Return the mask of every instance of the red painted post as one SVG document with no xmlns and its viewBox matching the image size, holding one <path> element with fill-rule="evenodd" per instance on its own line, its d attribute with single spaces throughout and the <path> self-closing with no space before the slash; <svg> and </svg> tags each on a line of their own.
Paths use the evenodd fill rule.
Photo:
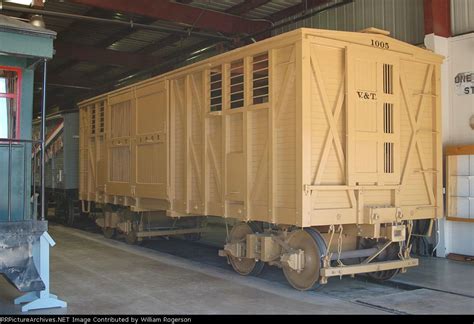
<svg viewBox="0 0 474 324">
<path fill-rule="evenodd" d="M 443 37 L 452 37 L 451 22 L 451 0 L 424 0 L 424 26 L 426 35 L 434 33 L 435 35 Z"/>
</svg>

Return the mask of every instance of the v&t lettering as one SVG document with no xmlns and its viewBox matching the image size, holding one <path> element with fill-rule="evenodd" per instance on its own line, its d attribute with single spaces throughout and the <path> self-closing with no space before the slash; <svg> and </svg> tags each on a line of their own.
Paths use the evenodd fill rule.
<svg viewBox="0 0 474 324">
<path fill-rule="evenodd" d="M 359 99 L 370 100 L 377 100 L 376 93 L 366 92 L 361 91 L 357 91 L 357 92 Z"/>
</svg>

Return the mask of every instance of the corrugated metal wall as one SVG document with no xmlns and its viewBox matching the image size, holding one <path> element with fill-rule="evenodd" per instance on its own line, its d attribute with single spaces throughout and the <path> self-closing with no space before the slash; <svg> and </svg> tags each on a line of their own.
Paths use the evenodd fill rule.
<svg viewBox="0 0 474 324">
<path fill-rule="evenodd" d="M 333 9 L 329 9 L 304 20 L 294 23 L 278 29 L 273 33 L 277 34 L 303 27 L 351 31 L 358 31 L 370 27 L 374 27 L 390 31 L 392 37 L 414 44 L 422 44 L 424 40 L 424 23 L 423 0 L 356 0 L 353 2 Z M 342 1 L 334 1 L 329 4 L 333 4 Z M 468 2 L 473 0 L 465 0 Z"/>
<path fill-rule="evenodd" d="M 452 0 L 451 5 L 451 15 L 452 29 L 453 35 L 458 35 L 467 33 L 474 32 L 474 0 Z"/>
</svg>

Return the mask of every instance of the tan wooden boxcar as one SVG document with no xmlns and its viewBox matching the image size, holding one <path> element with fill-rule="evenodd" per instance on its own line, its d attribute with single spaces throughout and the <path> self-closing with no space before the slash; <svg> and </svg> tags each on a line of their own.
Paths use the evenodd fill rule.
<svg viewBox="0 0 474 324">
<path fill-rule="evenodd" d="M 108 236 L 118 232 L 126 234 L 130 242 L 155 235 L 181 234 L 199 231 L 190 221 L 177 231 L 175 226 L 158 229 L 145 225 L 162 210 L 173 219 L 186 220 L 212 215 L 237 219 L 243 221 L 232 229 L 221 255 L 226 256 L 236 271 L 242 274 L 257 274 L 265 263 L 282 267 L 290 283 L 297 289 L 309 289 L 333 276 L 367 273 L 378 279 L 387 279 L 399 271 L 418 264 L 418 260 L 410 257 L 410 239 L 413 220 L 434 219 L 442 216 L 442 163 L 440 109 L 440 56 L 389 37 L 386 32 L 372 28 L 359 33 L 309 29 L 300 29 L 235 50 L 80 103 L 81 112 L 80 161 L 80 199 L 106 205 L 105 217 L 98 222 Z"/>
</svg>

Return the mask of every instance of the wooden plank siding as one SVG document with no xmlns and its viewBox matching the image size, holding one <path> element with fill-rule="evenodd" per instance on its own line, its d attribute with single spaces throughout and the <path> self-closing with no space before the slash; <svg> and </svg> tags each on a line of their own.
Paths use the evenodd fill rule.
<svg viewBox="0 0 474 324">
<path fill-rule="evenodd" d="M 308 29 L 301 29 L 268 39 L 85 101 L 81 103 L 80 196 L 82 200 L 120 204 L 137 211 L 166 209 L 169 216 L 214 215 L 248 221 L 256 221 L 305 227 L 332 224 L 362 224 L 403 219 L 435 218 L 442 215 L 440 116 L 440 56 L 389 37 L 377 31 L 358 33 Z M 105 131 L 100 140 L 90 134 L 92 112 L 100 103 L 105 105 Z M 380 221 L 372 218 L 376 210 L 382 215 Z"/>
</svg>

